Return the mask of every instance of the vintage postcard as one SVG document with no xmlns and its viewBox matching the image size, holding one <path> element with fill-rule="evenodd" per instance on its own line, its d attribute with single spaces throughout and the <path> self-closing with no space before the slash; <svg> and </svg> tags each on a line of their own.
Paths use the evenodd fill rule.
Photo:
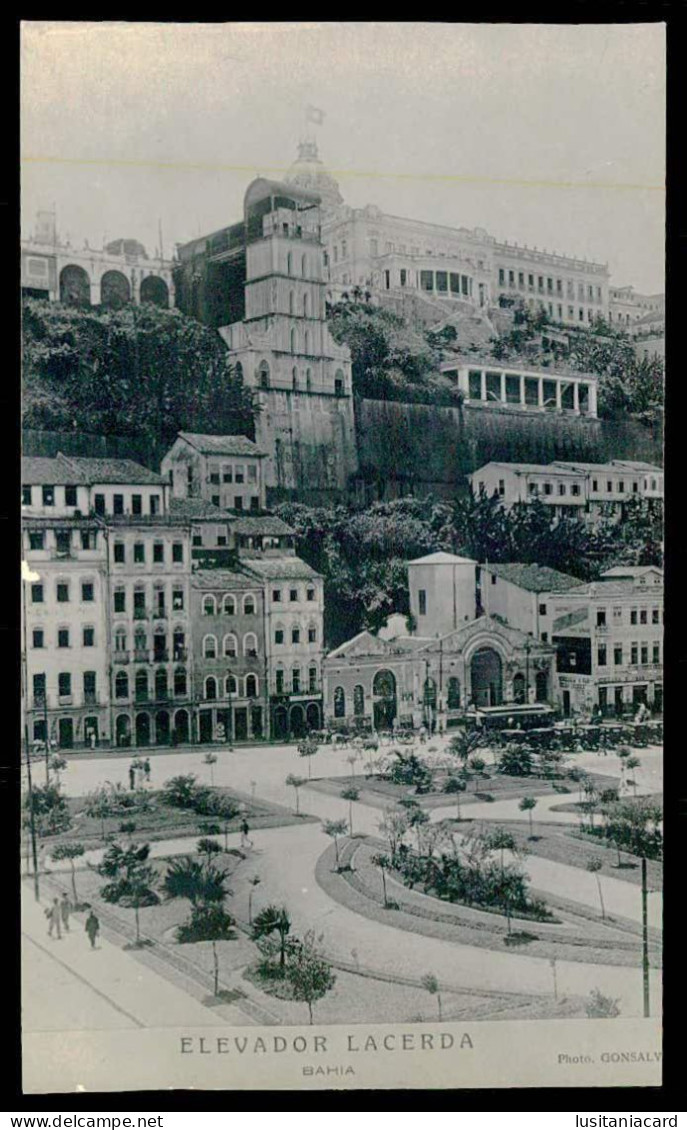
<svg viewBox="0 0 687 1130">
<path fill-rule="evenodd" d="M 604 25 L 30 22 L 22 24 L 22 876 L 23 1068 L 25 1093 L 192 1089 L 658 1086 L 661 1079 L 665 25 Z"/>
</svg>

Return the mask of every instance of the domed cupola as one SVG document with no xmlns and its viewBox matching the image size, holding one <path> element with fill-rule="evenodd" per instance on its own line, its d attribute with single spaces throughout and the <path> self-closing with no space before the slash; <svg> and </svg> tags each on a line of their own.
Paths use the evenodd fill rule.
<svg viewBox="0 0 687 1130">
<path fill-rule="evenodd" d="M 304 140 L 299 143 L 297 159 L 291 166 L 284 179 L 286 183 L 293 184 L 318 195 L 321 199 L 323 211 L 333 211 L 343 206 L 343 199 L 337 182 L 321 161 L 318 154 L 317 143 L 313 140 Z"/>
</svg>

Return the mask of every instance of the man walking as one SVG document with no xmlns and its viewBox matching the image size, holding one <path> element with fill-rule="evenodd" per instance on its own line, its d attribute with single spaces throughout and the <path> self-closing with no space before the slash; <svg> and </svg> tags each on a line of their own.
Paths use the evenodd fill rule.
<svg viewBox="0 0 687 1130">
<path fill-rule="evenodd" d="M 145 781 L 148 786 L 150 784 L 151 770 L 150 762 L 147 757 L 144 761 L 143 766 L 145 777 Z"/>
<path fill-rule="evenodd" d="M 65 891 L 60 902 L 60 911 L 61 921 L 64 928 L 65 932 L 69 933 L 69 919 L 71 911 L 71 904 Z"/>
<path fill-rule="evenodd" d="M 100 927 L 99 921 L 92 909 L 91 908 L 85 924 L 85 931 L 88 935 L 92 949 L 96 949 L 96 941 Z"/>
<path fill-rule="evenodd" d="M 129 780 L 130 790 L 133 791 L 135 790 L 136 778 L 135 770 L 133 764 L 129 768 Z"/>
<path fill-rule="evenodd" d="M 241 837 L 240 844 L 242 848 L 246 847 L 252 849 L 253 845 L 253 841 L 249 837 L 250 828 L 245 815 L 240 826 Z"/>
<path fill-rule="evenodd" d="M 55 931 L 59 940 L 61 940 L 61 915 L 59 901 L 57 897 L 55 897 L 51 906 L 45 912 L 49 922 L 48 936 L 52 937 Z"/>
</svg>

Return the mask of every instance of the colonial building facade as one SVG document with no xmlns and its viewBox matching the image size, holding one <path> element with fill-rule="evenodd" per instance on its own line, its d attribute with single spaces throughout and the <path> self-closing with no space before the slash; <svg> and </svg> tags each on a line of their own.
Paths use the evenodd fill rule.
<svg viewBox="0 0 687 1130">
<path fill-rule="evenodd" d="M 243 436 L 222 436 L 180 432 L 174 444 L 161 462 L 161 475 L 170 482 L 173 498 L 201 498 L 224 510 L 245 511 L 262 511 L 265 506 L 265 488 L 263 470 L 265 455 L 251 440 Z"/>
</svg>

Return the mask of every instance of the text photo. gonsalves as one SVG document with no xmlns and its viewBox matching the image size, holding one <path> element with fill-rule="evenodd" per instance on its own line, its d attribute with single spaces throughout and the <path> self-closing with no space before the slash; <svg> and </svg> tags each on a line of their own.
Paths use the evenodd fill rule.
<svg viewBox="0 0 687 1130">
<path fill-rule="evenodd" d="M 21 850 L 24 1089 L 29 1093 L 83 1089 L 655 1085 L 660 1082 L 663 814 L 664 25 L 174 24 L 27 22 L 22 28 Z"/>
</svg>

